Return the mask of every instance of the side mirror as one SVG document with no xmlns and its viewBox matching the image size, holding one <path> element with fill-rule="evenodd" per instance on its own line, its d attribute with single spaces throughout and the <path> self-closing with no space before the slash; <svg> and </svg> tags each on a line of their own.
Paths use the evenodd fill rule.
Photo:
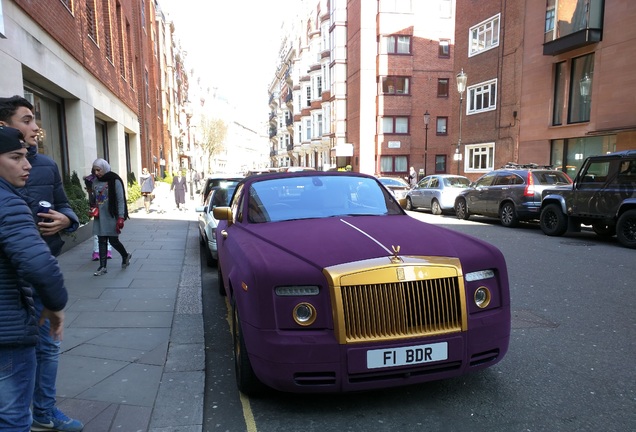
<svg viewBox="0 0 636 432">
<path fill-rule="evenodd" d="M 225 220 L 229 223 L 233 222 L 233 217 L 232 212 L 230 207 L 215 207 L 213 210 L 213 215 L 215 219 L 220 220 Z"/>
</svg>

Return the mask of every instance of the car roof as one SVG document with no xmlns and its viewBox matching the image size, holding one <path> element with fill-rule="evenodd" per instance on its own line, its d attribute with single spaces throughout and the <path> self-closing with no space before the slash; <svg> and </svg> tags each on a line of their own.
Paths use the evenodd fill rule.
<svg viewBox="0 0 636 432">
<path fill-rule="evenodd" d="M 295 177 L 305 177 L 328 176 L 352 176 L 356 177 L 377 179 L 373 176 L 361 173 L 350 171 L 346 172 L 334 171 L 299 171 L 295 172 L 275 172 L 249 176 L 242 179 L 241 184 L 249 184 L 266 180 Z"/>
</svg>

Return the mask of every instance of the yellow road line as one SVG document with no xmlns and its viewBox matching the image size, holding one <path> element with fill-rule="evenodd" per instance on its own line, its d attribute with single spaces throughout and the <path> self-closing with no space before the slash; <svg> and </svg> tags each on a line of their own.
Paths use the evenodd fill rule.
<svg viewBox="0 0 636 432">
<path fill-rule="evenodd" d="M 250 403 L 249 398 L 239 391 L 241 405 L 242 405 L 244 419 L 246 424 L 246 432 L 257 432 L 256 424 L 254 418 Z M 230 304 L 228 299 L 226 296 L 225 300 L 226 306 L 228 312 L 226 316 L 232 338 L 234 337 L 233 330 Z"/>
</svg>

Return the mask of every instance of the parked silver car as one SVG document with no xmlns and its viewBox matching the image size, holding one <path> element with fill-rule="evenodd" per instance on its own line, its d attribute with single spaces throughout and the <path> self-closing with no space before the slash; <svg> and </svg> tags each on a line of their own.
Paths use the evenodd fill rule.
<svg viewBox="0 0 636 432">
<path fill-rule="evenodd" d="M 469 186 L 470 181 L 467 177 L 448 174 L 434 174 L 426 177 L 419 181 L 417 185 L 407 193 L 406 202 L 406 210 L 412 210 L 418 208 L 423 208 L 430 209 L 433 214 L 438 215 L 445 211 L 454 211 L 455 199 L 461 191 Z"/>
<path fill-rule="evenodd" d="M 231 198 L 238 182 L 228 181 L 222 186 L 213 187 L 209 190 L 208 195 L 203 205 L 195 208 L 198 215 L 199 239 L 205 250 L 206 264 L 211 267 L 217 264 L 218 252 L 216 240 L 216 229 L 219 221 L 213 217 L 213 209 L 216 207 L 221 207 L 229 205 L 229 201 Z"/>
</svg>

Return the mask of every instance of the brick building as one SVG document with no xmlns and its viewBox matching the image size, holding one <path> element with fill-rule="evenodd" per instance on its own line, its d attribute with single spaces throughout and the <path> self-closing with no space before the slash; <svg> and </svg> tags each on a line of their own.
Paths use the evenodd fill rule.
<svg viewBox="0 0 636 432">
<path fill-rule="evenodd" d="M 1 9 L 2 35 L 0 39 L 0 94 L 7 96 L 16 94 L 23 95 L 34 103 L 36 118 L 42 130 L 40 150 L 53 157 L 66 175 L 76 172 L 80 177 L 89 173 L 93 160 L 97 157 L 106 158 L 118 174 L 135 173 L 137 178 L 143 166 L 159 174 L 162 161 L 169 164 L 173 159 L 163 154 L 173 146 L 165 140 L 173 140 L 163 117 L 164 109 L 177 111 L 179 107 L 164 104 L 163 96 L 168 90 L 168 81 L 175 81 L 177 67 L 173 67 L 168 79 L 164 79 L 166 56 L 170 56 L 169 64 L 174 65 L 174 53 L 165 51 L 173 42 L 165 42 L 173 36 L 155 0 L 107 0 L 98 2 L 83 0 L 56 0 L 41 2 L 22 0 L 2 1 Z"/>
<path fill-rule="evenodd" d="M 632 23 L 636 16 L 636 3 L 628 0 L 549 0 L 545 2 L 514 2 L 457 0 L 455 75 L 463 69 L 468 78 L 462 111 L 463 121 L 460 169 L 470 177 L 474 178 L 507 162 L 549 164 L 563 169 L 573 178 L 586 156 L 636 148 L 636 81 L 635 30 Z M 453 112 L 459 111 L 459 94 L 455 92 Z M 453 129 L 454 142 L 459 142 L 459 130 Z"/>
</svg>

